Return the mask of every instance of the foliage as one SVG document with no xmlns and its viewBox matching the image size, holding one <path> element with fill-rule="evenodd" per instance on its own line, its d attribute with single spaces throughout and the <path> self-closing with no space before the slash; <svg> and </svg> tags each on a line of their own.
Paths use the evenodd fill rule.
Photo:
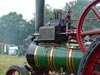
<svg viewBox="0 0 100 75">
<path fill-rule="evenodd" d="M 1 33 L 0 39 L 0 43 L 4 43 L 11 44 L 19 45 L 23 44 L 23 41 L 31 35 L 31 37 L 34 33 L 35 29 L 35 20 L 34 18 L 29 21 L 26 21 L 21 14 L 17 14 L 16 12 L 10 12 L 9 14 L 5 15 L 4 14 L 1 18 L 0 16 L 0 35 Z M 76 2 L 76 0 L 69 3 L 66 3 L 66 5 L 64 9 L 63 10 L 63 15 L 68 11 L 68 7 L 71 7 L 71 12 L 72 10 L 71 15 L 72 13 L 71 18 L 73 20 L 78 20 L 79 17 L 81 13 L 90 1 L 88 0 L 77 0 Z M 52 8 L 48 5 L 45 6 L 44 15 L 44 24 L 48 22 L 51 17 L 52 19 L 53 13 Z M 85 30 L 92 29 L 97 29 L 95 28 L 100 27 L 99 24 L 98 20 L 97 22 L 85 22 L 84 24 L 84 28 Z M 87 18 L 91 18 L 91 16 L 95 18 L 96 17 L 92 11 L 91 11 L 87 17 Z M 76 28 L 76 24 L 71 24 L 74 25 L 75 25 Z M 99 6 L 98 8 L 100 8 Z"/>
<path fill-rule="evenodd" d="M 71 15 L 72 13 L 71 18 L 73 20 L 79 20 L 77 19 L 81 16 L 80 15 L 82 12 L 90 2 L 90 0 L 76 0 L 69 3 L 66 3 L 66 5 L 64 10 L 65 14 L 68 10 L 68 7 L 71 7 L 71 12 L 72 10 Z M 100 27 L 99 22 L 97 21 L 85 21 L 83 25 L 83 30 L 88 30 L 95 29 L 99 27 Z M 86 17 L 87 18 L 97 18 L 93 12 L 92 10 L 91 10 Z M 76 27 L 77 24 L 71 24 L 74 25 Z M 97 6 L 97 8 L 100 8 L 100 6 Z"/>
<path fill-rule="evenodd" d="M 76 0 L 78 1 L 70 2 L 70 4 L 72 12 L 72 19 L 78 19 L 80 15 L 84 9 L 88 4 L 90 1 L 88 0 Z"/>
<path fill-rule="evenodd" d="M 19 45 L 23 44 L 23 41 L 28 37 L 31 35 L 31 37 L 34 33 L 35 29 L 35 19 L 34 18 L 29 21 L 24 20 L 22 14 L 18 14 L 15 12 L 10 12 L 9 14 L 5 15 L 3 15 L 0 19 L 0 35 L 1 33 L 0 39 L 0 43 L 12 44 Z M 46 5 L 45 8 L 44 14 L 45 12 L 44 18 L 44 22 L 47 23 L 49 19 L 52 15 L 52 11 L 50 10 L 50 6 Z"/>
<path fill-rule="evenodd" d="M 51 17 L 52 19 L 53 13 L 50 6 L 48 5 L 45 6 L 44 15 L 44 23 L 47 23 L 48 22 Z"/>
<path fill-rule="evenodd" d="M 66 5 L 64 9 L 65 14 L 67 12 L 69 7 L 71 7 L 71 12 L 72 10 L 71 15 L 72 13 L 71 18 L 74 20 L 78 19 L 81 13 L 90 1 L 88 0 L 76 0 L 78 1 L 73 1 L 69 3 L 66 3 Z"/>
<path fill-rule="evenodd" d="M 5 15 L 0 18 L 0 34 L 3 36 L 0 36 L 0 41 L 1 43 L 5 43 L 19 45 L 23 43 L 23 39 L 24 39 L 30 34 L 28 33 L 32 34 L 32 32 L 34 32 L 34 21 L 26 22 L 28 21 L 24 20 L 21 14 L 17 14 L 16 12 L 10 12 L 9 14 Z M 32 30 L 33 28 L 33 31 Z"/>
</svg>

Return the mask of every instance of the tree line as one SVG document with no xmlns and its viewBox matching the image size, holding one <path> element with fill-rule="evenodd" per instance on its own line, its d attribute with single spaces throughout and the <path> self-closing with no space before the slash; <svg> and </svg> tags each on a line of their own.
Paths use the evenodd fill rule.
<svg viewBox="0 0 100 75">
<path fill-rule="evenodd" d="M 35 20 L 34 18 L 29 21 L 25 21 L 27 20 L 23 19 L 23 15 L 22 14 L 18 14 L 15 12 L 11 12 L 6 15 L 2 15 L 4 16 L 0 17 L 0 43 L 5 43 L 9 44 L 22 45 L 24 40 L 31 35 L 31 37 L 34 33 L 35 29 Z M 88 0 L 76 0 L 78 1 L 73 1 L 69 3 L 66 3 L 66 5 L 63 9 L 63 15 L 68 11 L 68 7 L 70 6 L 72 11 L 72 15 L 71 18 L 75 20 L 76 19 L 78 19 L 79 15 L 85 7 L 90 1 Z M 45 13 L 44 18 L 44 23 L 47 23 L 52 16 L 53 11 L 52 10 L 50 7 L 51 6 L 46 5 L 45 8 L 44 15 Z M 94 27 L 95 29 L 95 25 L 93 26 L 88 27 L 88 26 L 87 24 L 85 28 L 87 28 L 87 27 L 91 29 Z M 92 13 L 91 13 L 90 16 L 94 14 Z M 89 23 L 92 24 L 94 23 Z M 97 22 L 96 24 L 98 24 Z"/>
</svg>

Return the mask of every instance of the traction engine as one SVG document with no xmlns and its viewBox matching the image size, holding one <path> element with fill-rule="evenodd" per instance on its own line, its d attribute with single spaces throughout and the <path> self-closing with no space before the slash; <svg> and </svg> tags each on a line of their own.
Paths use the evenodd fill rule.
<svg viewBox="0 0 100 75">
<path fill-rule="evenodd" d="M 27 50 L 26 57 L 29 66 L 25 65 L 24 67 L 16 66 L 11 66 L 6 73 L 6 75 L 100 75 L 100 50 L 99 52 L 100 46 L 100 40 L 99 33 L 100 35 L 100 30 L 89 30 L 87 31 L 83 30 L 85 20 L 86 21 L 99 21 L 100 19 L 100 13 L 98 7 L 97 9 L 98 4 L 99 6 L 100 0 L 94 0 L 90 3 L 88 5 L 83 11 L 80 16 L 78 20 L 71 20 L 71 9 L 69 8 L 67 13 L 63 19 L 62 18 L 62 10 L 55 9 L 53 13 L 53 18 L 51 18 L 47 24 L 44 24 L 43 22 L 44 10 L 44 6 L 45 0 L 36 0 L 36 8 L 35 31 L 34 36 L 32 39 L 33 42 L 29 45 Z M 96 18 L 87 18 L 87 14 L 91 11 L 96 15 Z M 90 39 L 88 40 L 84 38 L 86 37 L 93 37 L 91 36 L 95 36 L 98 37 L 94 39 Z M 72 26 L 72 23 L 77 21 L 77 25 L 76 27 Z"/>
</svg>

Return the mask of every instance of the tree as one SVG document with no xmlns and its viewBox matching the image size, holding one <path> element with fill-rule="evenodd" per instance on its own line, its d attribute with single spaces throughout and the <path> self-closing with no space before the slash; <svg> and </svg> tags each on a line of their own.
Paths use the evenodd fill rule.
<svg viewBox="0 0 100 75">
<path fill-rule="evenodd" d="M 50 6 L 51 5 L 46 5 L 44 11 L 44 24 L 48 22 L 50 19 L 51 17 L 52 19 L 53 14 L 52 10 Z"/>
<path fill-rule="evenodd" d="M 76 0 L 78 1 L 73 1 L 69 3 L 66 3 L 66 5 L 64 9 L 64 13 L 66 13 L 68 11 L 68 7 L 71 7 L 71 12 L 72 10 L 71 15 L 72 13 L 71 18 L 73 20 L 78 20 L 78 19 L 80 15 L 84 9 L 90 2 L 90 0 Z M 99 27 L 100 27 L 99 22 L 97 21 L 93 22 L 95 21 L 85 21 L 83 27 L 84 25 L 83 30 L 87 30 L 96 29 Z M 97 18 L 93 12 L 94 11 L 90 11 L 87 16 L 86 18 Z M 71 24 L 74 25 L 76 28 L 76 23 L 74 24 L 75 23 Z M 100 8 L 100 6 L 97 6 L 97 8 Z"/>
<path fill-rule="evenodd" d="M 71 7 L 72 13 L 71 11 L 72 15 L 71 18 L 74 19 L 78 19 L 81 13 L 90 1 L 88 0 L 78 0 L 76 1 L 76 0 L 69 3 L 66 3 L 65 10 L 66 11 L 68 11 L 68 7 Z"/>
<path fill-rule="evenodd" d="M 0 20 L 0 25 L 1 23 L 0 30 L 1 30 L 0 33 L 3 35 L 1 36 L 0 37 L 0 42 L 4 43 L 13 44 L 17 45 L 22 44 L 23 37 L 24 38 L 27 36 L 23 34 L 25 34 L 25 26 L 27 23 L 23 18 L 22 20 L 22 15 L 20 14 L 15 13 L 17 12 L 10 12 L 9 14 L 2 16 L 2 18 Z"/>
</svg>

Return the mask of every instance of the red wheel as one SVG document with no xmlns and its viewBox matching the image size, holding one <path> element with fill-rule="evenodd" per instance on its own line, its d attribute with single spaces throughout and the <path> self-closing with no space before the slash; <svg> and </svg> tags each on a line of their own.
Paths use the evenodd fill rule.
<svg viewBox="0 0 100 75">
<path fill-rule="evenodd" d="M 13 69 L 9 71 L 8 72 L 6 75 L 20 75 L 20 72 L 14 69 Z"/>
<path fill-rule="evenodd" d="M 78 70 L 78 75 L 100 75 L 100 49 L 99 51 L 100 47 L 100 37 L 98 38 L 96 38 L 98 39 L 89 46 L 91 46 L 86 52 L 83 57 Z"/>
<path fill-rule="evenodd" d="M 6 75 L 29 75 L 28 71 L 23 67 L 17 66 L 11 66 L 6 73 Z"/>
<path fill-rule="evenodd" d="M 93 0 L 85 9 L 82 13 L 80 17 L 79 16 L 79 20 L 77 24 L 77 40 L 82 51 L 84 54 L 86 52 L 86 48 L 83 41 L 83 36 L 88 35 L 96 34 L 100 34 L 100 30 L 92 30 L 83 32 L 82 30 L 83 26 L 83 24 L 86 19 L 87 14 L 92 10 L 98 19 L 100 20 L 100 13 L 96 6 L 98 6 L 98 3 L 100 3 L 100 0 Z"/>
</svg>

